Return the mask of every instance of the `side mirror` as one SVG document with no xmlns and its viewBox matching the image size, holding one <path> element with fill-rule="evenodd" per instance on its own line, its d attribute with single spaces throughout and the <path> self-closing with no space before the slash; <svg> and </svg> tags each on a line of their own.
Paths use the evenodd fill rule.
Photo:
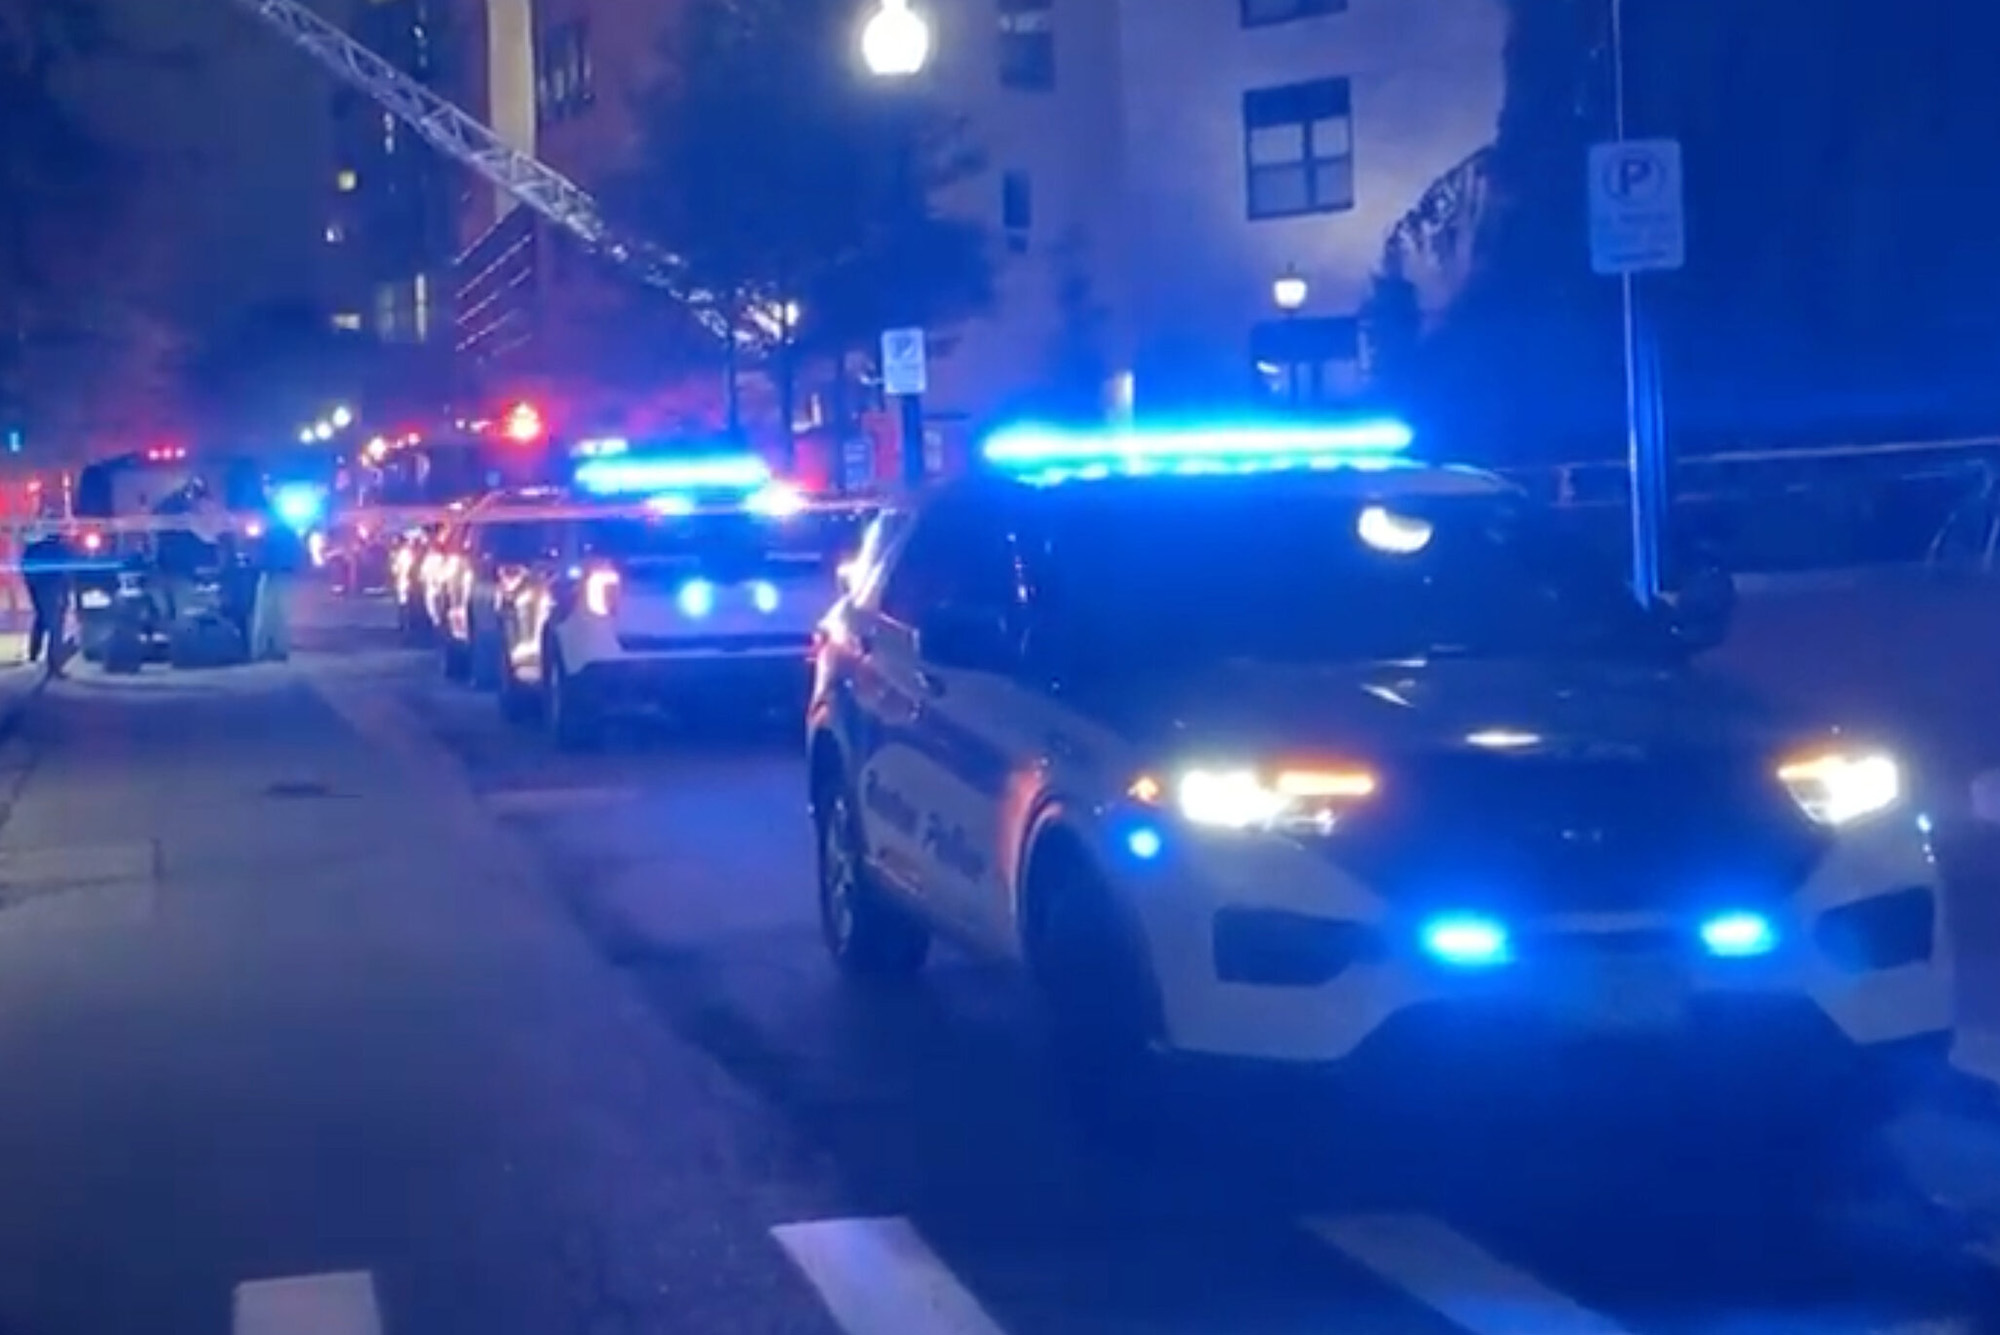
<svg viewBox="0 0 2000 1335">
<path fill-rule="evenodd" d="M 1003 618 L 996 614 L 949 605 L 932 609 L 920 618 L 916 633 L 918 657 L 939 667 L 982 672 L 1002 672 L 1014 667 L 1017 655 Z"/>
<path fill-rule="evenodd" d="M 1716 648 L 1726 640 L 1733 624 L 1738 595 L 1733 578 L 1719 567 L 1707 566 L 1691 572 L 1672 601 L 1670 616 L 1674 636 L 1681 645 L 1694 653 Z"/>
</svg>

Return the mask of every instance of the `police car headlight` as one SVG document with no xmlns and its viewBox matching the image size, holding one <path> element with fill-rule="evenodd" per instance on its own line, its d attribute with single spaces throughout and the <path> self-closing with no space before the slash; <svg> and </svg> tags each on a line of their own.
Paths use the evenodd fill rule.
<svg viewBox="0 0 2000 1335">
<path fill-rule="evenodd" d="M 1373 795 L 1378 784 L 1372 772 L 1358 768 L 1271 769 L 1202 767 L 1186 769 L 1177 775 L 1171 787 L 1172 802 L 1183 818 L 1192 824 L 1214 829 L 1242 831 L 1271 830 L 1324 833 L 1357 804 Z M 1164 798 L 1168 792 L 1157 780 L 1143 779 L 1132 790 L 1141 799 L 1149 792 Z"/>
<path fill-rule="evenodd" d="M 1779 765 L 1778 776 L 1808 818 L 1822 825 L 1841 826 L 1888 809 L 1900 802 L 1903 792 L 1901 768 L 1891 755 L 1874 751 L 1826 751 L 1794 758 Z"/>
</svg>

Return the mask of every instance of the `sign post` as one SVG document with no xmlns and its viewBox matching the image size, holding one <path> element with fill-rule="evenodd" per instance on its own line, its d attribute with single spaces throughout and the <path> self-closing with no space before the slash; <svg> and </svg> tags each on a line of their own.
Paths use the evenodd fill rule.
<svg viewBox="0 0 2000 1335">
<path fill-rule="evenodd" d="M 886 329 L 881 336 L 881 368 L 884 393 L 899 400 L 903 483 L 911 489 L 921 485 L 926 475 L 923 397 L 927 390 L 927 347 L 925 331 L 919 327 Z"/>
<path fill-rule="evenodd" d="M 1632 580 L 1635 594 L 1648 605 L 1661 596 L 1664 531 L 1671 495 L 1656 348 L 1642 322 L 1634 281 L 1638 274 L 1678 270 L 1685 264 L 1686 248 L 1681 152 L 1677 140 L 1632 140 L 1623 138 L 1623 88 L 1619 88 L 1619 140 L 1592 146 L 1588 159 L 1590 247 L 1593 271 L 1620 281 L 1627 440 L 1631 495 Z"/>
</svg>

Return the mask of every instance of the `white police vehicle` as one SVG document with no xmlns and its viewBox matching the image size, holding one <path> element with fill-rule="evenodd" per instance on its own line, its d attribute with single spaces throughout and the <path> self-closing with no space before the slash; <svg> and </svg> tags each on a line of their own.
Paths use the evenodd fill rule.
<svg viewBox="0 0 2000 1335">
<path fill-rule="evenodd" d="M 903 976 L 920 968 L 934 933 L 1028 966 L 1058 1028 L 1102 1069 L 1155 1070 L 1162 1055 L 1240 1059 L 1378 1083 L 1423 1070 L 1466 1092 L 1484 1062 L 1517 1088 L 1527 1053 L 1604 1076 L 1626 1058 L 1651 1058 L 1734 1101 L 1778 1075 L 1809 1097 L 1771 1107 L 1856 1110 L 1940 1065 L 1951 1035 L 1950 976 L 1928 831 L 1892 754 L 1842 733 L 1800 726 L 1690 660 L 1723 637 L 1731 595 L 1726 576 L 1692 582 L 1678 609 L 1640 606 L 1606 563 L 1580 551 L 1545 512 L 1492 474 L 1402 461 L 1408 432 L 1392 423 L 1083 436 L 1022 429 L 989 441 L 986 473 L 932 492 L 827 621 L 808 718 L 823 936 L 843 972 Z"/>
<path fill-rule="evenodd" d="M 809 687 L 810 649 L 819 620 L 838 597 L 839 520 L 811 506 L 796 489 L 776 479 L 766 462 L 751 453 L 639 452 L 600 443 L 575 470 L 574 495 L 582 514 L 561 523 L 551 558 L 530 570 L 503 601 L 502 705 L 514 717 L 539 712 L 560 745 L 588 745 L 618 713 L 665 708 L 689 716 L 719 710 L 744 712 L 775 704 L 797 710 Z M 592 504 L 605 507 L 602 518 L 588 513 Z"/>
</svg>

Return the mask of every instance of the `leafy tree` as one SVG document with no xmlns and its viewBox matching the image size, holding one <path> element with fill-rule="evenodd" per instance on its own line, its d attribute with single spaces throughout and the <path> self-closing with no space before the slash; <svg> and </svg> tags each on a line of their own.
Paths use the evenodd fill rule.
<svg viewBox="0 0 2000 1335">
<path fill-rule="evenodd" d="M 799 303 L 798 353 L 837 358 L 872 347 L 882 328 L 898 325 L 948 326 L 991 301 L 991 261 L 982 227 L 938 213 L 931 199 L 977 166 L 958 124 L 941 115 L 920 88 L 874 85 L 857 64 L 852 0 L 694 0 L 663 43 L 663 75 L 637 108 L 642 142 L 635 166 L 606 193 L 619 218 L 683 261 L 690 286 L 710 293 L 732 327 L 748 332 L 769 327 L 768 313 L 786 301 Z"/>
<path fill-rule="evenodd" d="M 36 436 L 118 429 L 116 421 L 93 421 L 80 407 L 109 388 L 123 393 L 127 410 L 143 418 L 142 402 L 158 408 L 166 387 L 156 381 L 160 360 L 174 355 L 178 338 L 151 309 L 139 283 L 148 269 L 132 242 L 131 211 L 143 180 L 143 165 L 110 143 L 81 114 L 67 92 L 77 75 L 106 62 L 173 63 L 169 54 L 136 50 L 114 30 L 98 0 L 0 0 L 0 200 L 0 368 L 0 415 L 18 420 Z"/>
<path fill-rule="evenodd" d="M 1989 17 L 1979 0 L 1942 0 L 1889 13 L 1865 0 L 1625 0 L 1629 133 L 1679 138 L 1684 152 L 1690 257 L 1684 271 L 1641 280 L 1646 322 L 1660 343 L 1669 433 L 1680 450 L 1990 430 L 2000 423 L 2000 380 L 1990 369 L 2000 338 L 2000 238 L 1977 222 L 2000 206 L 2000 162 L 1983 144 L 2000 117 L 2000 85 L 1985 71 L 1978 45 L 1961 40 Z M 1507 90 L 1468 282 L 1417 356 L 1427 412 L 1498 458 L 1610 455 L 1622 421 L 1617 283 L 1589 272 L 1583 173 L 1588 144 L 1612 137 L 1609 0 L 1508 0 Z"/>
</svg>

